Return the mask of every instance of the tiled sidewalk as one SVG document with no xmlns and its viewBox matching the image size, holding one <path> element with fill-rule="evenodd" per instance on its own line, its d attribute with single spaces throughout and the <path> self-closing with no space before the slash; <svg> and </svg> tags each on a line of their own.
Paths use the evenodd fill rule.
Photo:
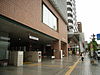
<svg viewBox="0 0 100 75">
<path fill-rule="evenodd" d="M 62 59 L 55 59 L 49 60 L 51 59 L 47 60 L 49 59 L 42 61 L 42 63 L 34 63 L 25 65 L 22 67 L 10 67 L 12 66 L 6 67 L 0 67 L 0 75 L 65 75 L 66 71 L 68 71 L 70 66 L 74 64 L 77 60 L 79 57 L 80 56 L 68 56 L 70 57 L 65 57 Z"/>
</svg>

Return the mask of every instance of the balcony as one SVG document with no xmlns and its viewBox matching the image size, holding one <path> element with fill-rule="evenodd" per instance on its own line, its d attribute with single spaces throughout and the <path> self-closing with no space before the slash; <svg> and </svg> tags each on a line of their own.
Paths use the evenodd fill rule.
<svg viewBox="0 0 100 75">
<path fill-rule="evenodd" d="M 68 17 L 72 17 L 73 19 L 73 17 L 72 13 L 68 13 Z"/>
<path fill-rule="evenodd" d="M 68 7 L 72 9 L 72 6 L 71 5 L 67 5 L 67 9 Z"/>
<path fill-rule="evenodd" d="M 73 25 L 73 20 L 72 19 L 68 19 L 68 23 L 72 23 Z"/>
<path fill-rule="evenodd" d="M 69 24 L 71 25 L 68 25 L 68 31 L 70 32 L 74 31 L 74 29 L 73 25 Z"/>
<path fill-rule="evenodd" d="M 73 14 L 73 12 L 69 11 L 66 12 L 69 13 Z"/>
<path fill-rule="evenodd" d="M 72 4 L 72 0 L 67 0 L 67 2 L 71 2 Z"/>
<path fill-rule="evenodd" d="M 74 17 L 69 17 L 66 19 L 69 19 L 73 21 L 73 18 Z M 75 22 L 73 22 L 73 23 L 74 23 Z"/>
<path fill-rule="evenodd" d="M 67 6 L 67 11 L 71 11 L 72 12 L 73 11 L 72 8 L 68 7 Z"/>
<path fill-rule="evenodd" d="M 72 5 L 72 4 L 69 0 L 67 3 L 67 5 L 73 6 Z"/>
</svg>

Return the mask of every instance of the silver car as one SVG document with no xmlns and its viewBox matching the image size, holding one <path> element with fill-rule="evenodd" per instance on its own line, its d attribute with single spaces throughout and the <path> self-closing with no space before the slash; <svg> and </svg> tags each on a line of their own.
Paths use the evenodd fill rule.
<svg viewBox="0 0 100 75">
<path fill-rule="evenodd" d="M 100 57 L 100 50 L 99 49 L 96 53 L 97 55 L 98 60 Z"/>
</svg>

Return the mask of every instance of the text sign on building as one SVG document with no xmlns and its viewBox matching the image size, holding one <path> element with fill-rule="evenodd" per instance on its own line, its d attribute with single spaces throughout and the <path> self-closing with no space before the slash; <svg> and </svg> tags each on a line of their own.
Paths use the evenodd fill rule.
<svg viewBox="0 0 100 75">
<path fill-rule="evenodd" d="M 29 38 L 35 40 L 39 40 L 39 38 L 33 36 L 29 36 Z"/>
<path fill-rule="evenodd" d="M 97 40 L 100 40 L 100 34 L 97 34 Z"/>
</svg>

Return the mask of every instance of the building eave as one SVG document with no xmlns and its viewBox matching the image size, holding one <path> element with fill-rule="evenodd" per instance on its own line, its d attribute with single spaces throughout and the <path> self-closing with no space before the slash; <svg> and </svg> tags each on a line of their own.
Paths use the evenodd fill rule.
<svg viewBox="0 0 100 75">
<path fill-rule="evenodd" d="M 67 25 L 68 25 L 67 18 L 67 16 L 64 16 L 62 13 L 62 12 L 57 5 L 58 4 L 54 4 L 56 3 L 52 0 L 49 0 L 49 1 L 51 4 L 55 9 L 58 13 L 65 23 Z"/>
</svg>

